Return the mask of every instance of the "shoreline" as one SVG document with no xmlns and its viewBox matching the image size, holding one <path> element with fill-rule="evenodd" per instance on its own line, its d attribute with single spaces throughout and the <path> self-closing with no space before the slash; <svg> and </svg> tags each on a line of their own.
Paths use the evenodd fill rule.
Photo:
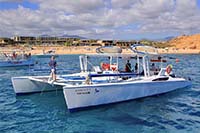
<svg viewBox="0 0 200 133">
<path fill-rule="evenodd" d="M 45 52 L 52 50 L 56 51 L 55 52 L 55 54 L 61 55 L 68 54 L 92 54 L 96 53 L 96 48 L 100 47 L 98 46 L 35 46 L 31 47 L 13 46 L 9 46 L 5 47 L 0 47 L 0 52 L 3 51 L 16 51 L 20 50 L 21 51 L 25 51 L 32 54 L 33 55 L 39 55 L 43 54 L 43 50 Z M 200 54 L 200 49 L 179 49 L 171 47 L 170 48 L 160 49 L 158 49 L 158 53 L 161 54 Z M 123 48 L 122 53 L 131 54 L 132 52 L 132 51 L 128 49 L 124 49 Z"/>
</svg>

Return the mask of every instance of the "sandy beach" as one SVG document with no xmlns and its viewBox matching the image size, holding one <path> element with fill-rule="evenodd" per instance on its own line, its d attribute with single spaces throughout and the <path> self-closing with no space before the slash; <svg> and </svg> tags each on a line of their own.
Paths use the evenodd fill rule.
<svg viewBox="0 0 200 133">
<path fill-rule="evenodd" d="M 96 50 L 97 46 L 67 46 L 69 47 L 63 46 L 42 46 L 24 47 L 18 47 L 9 46 L 5 47 L 0 47 L 0 51 L 6 51 L 10 50 L 11 51 L 18 50 L 25 51 L 32 54 L 33 55 L 43 54 L 43 50 L 45 52 L 52 50 L 56 51 L 55 52 L 55 54 L 81 54 L 92 53 L 96 53 Z M 171 47 L 170 48 L 160 49 L 158 49 L 158 52 L 161 54 L 200 54 L 200 49 L 178 49 Z M 123 49 L 123 53 L 132 53 L 130 49 Z"/>
</svg>

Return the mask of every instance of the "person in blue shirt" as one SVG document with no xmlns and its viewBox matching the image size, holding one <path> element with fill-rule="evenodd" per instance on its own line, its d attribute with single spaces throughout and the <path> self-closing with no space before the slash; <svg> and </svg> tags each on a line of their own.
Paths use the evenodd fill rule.
<svg viewBox="0 0 200 133">
<path fill-rule="evenodd" d="M 51 74 L 50 72 L 51 80 L 52 78 L 54 82 L 56 79 L 56 69 L 57 63 L 55 59 L 55 56 L 52 56 L 50 61 L 49 64 L 49 65 L 51 69 Z"/>
</svg>

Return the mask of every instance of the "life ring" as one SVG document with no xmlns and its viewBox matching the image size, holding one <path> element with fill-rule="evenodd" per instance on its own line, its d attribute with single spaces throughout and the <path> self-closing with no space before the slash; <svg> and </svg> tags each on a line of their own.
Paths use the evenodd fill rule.
<svg viewBox="0 0 200 133">
<path fill-rule="evenodd" d="M 102 63 L 101 67 L 102 67 L 103 70 L 110 70 L 110 64 L 106 63 Z"/>
<path fill-rule="evenodd" d="M 172 69 L 172 65 L 168 65 L 166 68 L 166 73 L 169 75 L 171 73 Z"/>
</svg>

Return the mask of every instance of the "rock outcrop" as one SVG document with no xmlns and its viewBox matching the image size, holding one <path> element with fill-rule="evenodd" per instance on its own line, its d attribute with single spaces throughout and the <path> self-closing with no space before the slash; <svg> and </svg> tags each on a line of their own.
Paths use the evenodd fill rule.
<svg viewBox="0 0 200 133">
<path fill-rule="evenodd" d="M 193 50 L 197 49 L 200 50 L 200 34 L 196 34 L 192 35 L 185 35 L 179 36 L 175 38 L 174 38 L 167 42 L 169 44 L 173 47 L 179 49 L 195 49 Z"/>
</svg>

